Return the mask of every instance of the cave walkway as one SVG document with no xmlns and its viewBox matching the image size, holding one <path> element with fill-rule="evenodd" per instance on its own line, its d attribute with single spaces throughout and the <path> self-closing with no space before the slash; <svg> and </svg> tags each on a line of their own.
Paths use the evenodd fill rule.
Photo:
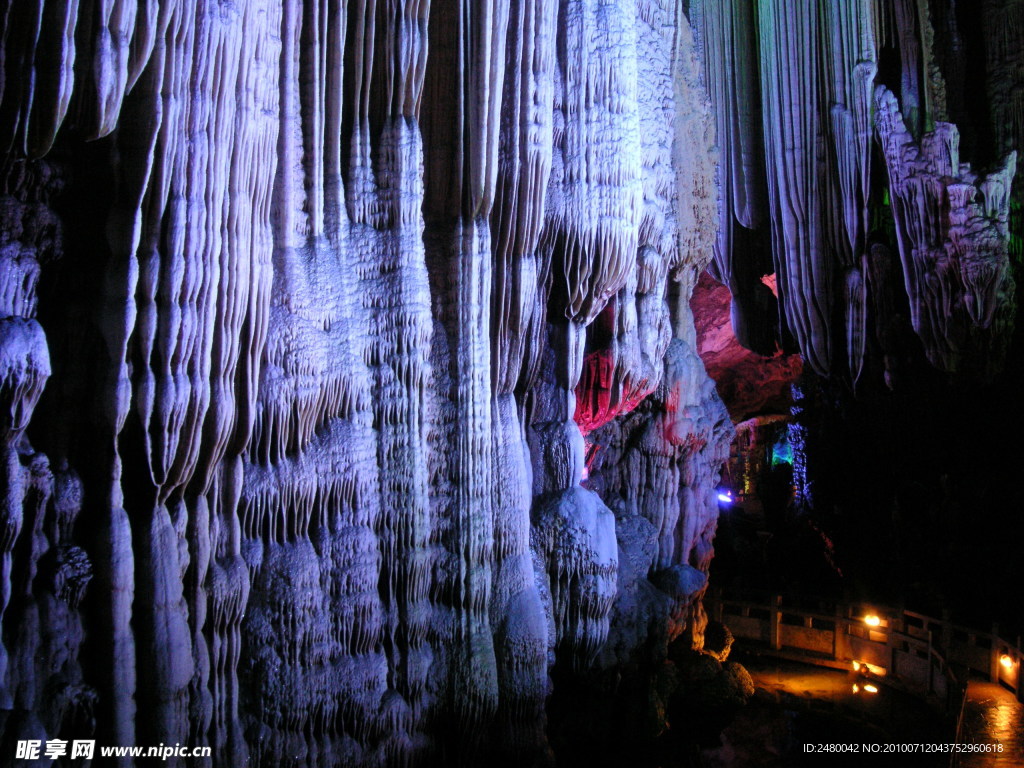
<svg viewBox="0 0 1024 768">
<path fill-rule="evenodd" d="M 770 759 L 755 763 L 761 768 L 786 765 L 785 751 L 801 765 L 849 764 L 835 757 L 801 754 L 804 744 L 811 740 L 834 742 L 850 740 L 875 742 L 932 743 L 948 740 L 945 729 L 935 717 L 933 708 L 916 697 L 883 684 L 872 693 L 852 685 L 861 678 L 846 672 L 764 654 L 758 648 L 752 657 L 738 644 L 739 658 L 751 674 L 761 707 L 767 702 L 778 708 L 802 711 L 803 724 L 794 729 L 792 722 L 772 722 L 748 717 L 722 735 L 729 753 L 754 754 L 757 745 L 769 741 L 768 751 L 782 758 L 776 762 Z M 958 742 L 963 745 L 978 745 L 989 751 L 964 752 L 947 760 L 940 755 L 896 758 L 882 763 L 963 768 L 1005 768 L 1024 766 L 1024 705 L 1004 686 L 981 679 L 969 680 Z M 1000 745 L 998 753 L 991 748 Z"/>
<path fill-rule="evenodd" d="M 738 642 L 737 647 L 760 657 L 783 660 L 867 676 L 876 695 L 884 688 L 897 689 L 932 707 L 933 717 L 947 721 L 949 732 L 959 734 L 958 742 L 982 750 L 953 753 L 948 764 L 955 767 L 1024 766 L 1024 657 L 1019 638 L 1014 644 L 1002 637 L 997 624 L 988 632 L 954 624 L 947 613 L 940 619 L 907 610 L 873 605 L 783 598 L 777 595 L 739 599 L 716 594 L 706 599 L 709 616 L 728 625 Z M 849 677 L 843 698 L 849 700 L 856 677 Z M 802 695 L 815 699 L 812 685 Z M 827 697 L 838 703 L 838 689 Z"/>
<path fill-rule="evenodd" d="M 958 768 L 1006 768 L 1024 765 L 1024 704 L 1018 701 L 1015 695 L 998 684 L 983 680 L 970 680 L 968 684 L 960 736 L 962 743 L 983 745 L 1000 744 L 1003 748 L 1002 752 L 989 752 L 967 753 L 961 756 Z"/>
</svg>

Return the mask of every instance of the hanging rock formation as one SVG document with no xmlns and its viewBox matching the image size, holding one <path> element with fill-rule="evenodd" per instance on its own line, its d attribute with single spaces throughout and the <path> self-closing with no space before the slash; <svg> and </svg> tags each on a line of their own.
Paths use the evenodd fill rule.
<svg viewBox="0 0 1024 768">
<path fill-rule="evenodd" d="M 324 0 L 84 2 L 4 4 L 0 130 L 6 154 L 0 203 L 0 332 L 5 456 L 0 527 L 0 725 L 5 739 L 97 739 L 100 744 L 210 746 L 206 765 L 376 766 L 499 759 L 518 766 L 551 761 L 544 720 L 553 664 L 580 670 L 623 663 L 660 632 L 662 644 L 691 624 L 697 637 L 717 512 L 712 494 L 732 428 L 697 355 L 688 298 L 715 240 L 714 130 L 687 18 L 670 0 L 503 0 L 373 3 Z"/>
<path fill-rule="evenodd" d="M 1009 234 L 1008 222 L 1011 186 L 1016 167 L 1016 152 L 1011 152 L 999 170 L 979 176 L 959 157 L 959 133 L 952 123 L 936 123 L 935 130 L 923 135 L 919 144 L 910 136 L 892 93 L 880 85 L 876 93 L 877 128 L 885 154 L 898 245 L 909 300 L 911 322 L 933 364 L 943 370 L 957 370 L 964 346 L 985 349 L 984 340 L 971 340 L 971 336 L 990 328 L 996 341 L 1008 342 L 1007 326 L 1012 324 L 1013 286 L 1008 256 Z M 993 352 L 996 367 L 1005 354 L 1004 350 Z"/>
<path fill-rule="evenodd" d="M 1021 143 L 1019 1 L 985 0 L 984 23 L 1003 24 L 984 51 L 954 0 L 477 0 L 193 0 L 6 0 L 0 4 L 0 426 L 5 454 L 0 486 L 0 741 L 95 738 L 102 744 L 210 747 L 209 766 L 549 765 L 554 757 L 546 724 L 554 681 L 607 673 L 659 655 L 678 636 L 702 642 L 702 608 L 717 517 L 715 489 L 733 427 L 700 359 L 689 299 L 705 267 L 730 288 L 736 338 L 762 354 L 800 351 L 810 370 L 855 382 L 870 370 L 891 384 L 913 338 L 940 369 L 994 373 L 1013 324 L 1014 152 Z M 959 158 L 957 120 L 977 170 Z M 975 114 L 974 86 L 990 102 Z"/>
<path fill-rule="evenodd" d="M 1012 329 L 1015 308 L 1009 255 L 1012 225 L 1008 221 L 1014 171 L 1013 153 L 1024 141 L 1020 118 L 1020 62 L 1024 60 L 1018 32 L 1022 5 L 1016 1 L 983 3 L 983 35 L 968 37 L 961 33 L 967 9 L 952 0 L 852 0 L 840 2 L 753 0 L 694 1 L 690 12 L 703 49 L 708 89 L 715 109 L 720 153 L 720 230 L 711 274 L 732 291 L 732 323 L 740 343 L 764 355 L 772 354 L 776 343 L 801 354 L 813 372 L 859 380 L 867 355 L 880 351 L 885 380 L 892 385 L 894 350 L 868 343 L 874 336 L 887 335 L 896 318 L 871 314 L 878 303 L 871 278 L 887 269 L 871 263 L 879 248 L 900 252 L 906 288 L 896 302 L 910 304 L 909 314 L 928 360 L 940 370 L 989 377 L 1000 370 Z M 951 113 L 971 123 L 973 159 L 982 173 L 961 162 Z M 780 333 L 772 333 L 777 314 L 760 278 L 773 270 L 777 278 Z M 964 72 L 984 70 L 985 83 L 971 82 Z M 928 189 L 909 201 L 909 187 Z M 912 344 L 899 354 L 918 353 Z"/>
</svg>

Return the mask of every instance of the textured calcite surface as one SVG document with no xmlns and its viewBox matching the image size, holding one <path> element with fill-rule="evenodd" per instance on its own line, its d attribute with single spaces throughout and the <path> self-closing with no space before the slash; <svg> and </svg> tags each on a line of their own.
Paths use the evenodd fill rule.
<svg viewBox="0 0 1024 768">
<path fill-rule="evenodd" d="M 899 351 L 891 348 L 896 313 L 907 314 L 928 360 L 943 372 L 989 376 L 1001 369 L 1012 330 L 1015 304 L 1010 252 L 1010 206 L 1023 198 L 1012 190 L 1017 151 L 1024 139 L 1021 115 L 1024 50 L 1021 39 L 1024 4 L 1011 0 L 967 4 L 946 0 L 692 0 L 689 13 L 701 43 L 721 160 L 718 172 L 720 227 L 710 272 L 732 292 L 732 325 L 743 346 L 770 355 L 777 340 L 801 354 L 811 372 L 858 382 L 874 335 L 889 337 L 880 343 L 886 381 L 891 383 Z M 972 131 L 971 157 L 960 157 L 959 120 Z M 762 275 L 776 273 L 778 302 L 761 284 Z"/>
<path fill-rule="evenodd" d="M 0 137 L 5 152 L 0 218 L 0 383 L 4 465 L 0 512 L 0 731 L 9 739 L 96 738 L 100 744 L 209 744 L 215 765 L 375 766 L 493 760 L 524 766 L 551 761 L 544 718 L 553 664 L 583 670 L 623 664 L 656 634 L 662 647 L 690 624 L 697 639 L 717 511 L 713 493 L 733 427 L 698 357 L 687 299 L 715 238 L 714 128 L 688 20 L 671 0 L 402 0 L 386 3 L 333 0 L 86 0 L 67 2 L 3 2 Z"/>
<path fill-rule="evenodd" d="M 717 520 L 716 487 L 734 428 L 701 360 L 689 299 L 705 267 L 732 291 L 732 327 L 740 343 L 763 354 L 799 351 L 810 370 L 857 381 L 874 346 L 889 376 L 904 343 L 896 322 L 905 315 L 934 366 L 997 368 L 1014 317 L 1010 252 L 1016 142 L 1022 137 L 1020 1 L 981 2 L 992 43 L 971 64 L 990 102 L 969 130 L 990 152 L 972 167 L 959 154 L 957 121 L 970 111 L 954 0 L 0 0 L 0 608 L 0 746 L 22 739 L 95 738 L 102 744 L 211 746 L 210 766 L 544 765 L 554 760 L 546 713 L 555 680 L 625 669 L 680 637 L 699 646 L 706 619 L 701 608 Z"/>
</svg>

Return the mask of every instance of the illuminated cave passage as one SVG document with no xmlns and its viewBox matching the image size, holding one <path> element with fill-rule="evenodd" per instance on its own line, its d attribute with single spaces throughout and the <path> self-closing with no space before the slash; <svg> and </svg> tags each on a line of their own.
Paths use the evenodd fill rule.
<svg viewBox="0 0 1024 768">
<path fill-rule="evenodd" d="M 0 430 L 0 764 L 31 765 L 32 749 L 85 739 L 102 746 L 208 746 L 209 758 L 170 757 L 167 765 L 380 768 L 388 766 L 698 766 L 752 690 L 702 605 L 710 577 L 749 588 L 878 592 L 880 599 L 940 602 L 993 622 L 1022 615 L 1006 583 L 1018 583 L 1020 441 L 1021 413 L 1022 348 L 1014 324 L 1022 249 L 1021 184 L 1013 184 L 1024 125 L 1024 3 L 1019 0 L 392 0 L 3 0 L 0 20 Z M 717 496 L 727 490 L 767 525 L 810 531 L 788 557 L 752 555 Z"/>
</svg>

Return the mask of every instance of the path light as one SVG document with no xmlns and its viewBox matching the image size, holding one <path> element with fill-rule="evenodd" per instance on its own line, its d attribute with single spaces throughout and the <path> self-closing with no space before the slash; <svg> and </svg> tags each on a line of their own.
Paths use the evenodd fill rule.
<svg viewBox="0 0 1024 768">
<path fill-rule="evenodd" d="M 720 502 L 728 504 L 732 504 L 734 500 L 731 494 L 731 491 L 725 490 L 718 490 L 717 497 Z"/>
<path fill-rule="evenodd" d="M 1014 667 L 1014 662 L 1012 658 L 1007 654 L 1002 654 L 1000 658 L 1000 663 L 1005 669 L 1010 670 Z"/>
<path fill-rule="evenodd" d="M 855 682 L 852 686 L 852 690 L 854 694 L 860 693 L 859 692 L 861 687 L 857 684 Z"/>
<path fill-rule="evenodd" d="M 883 667 L 864 661 L 858 662 L 860 671 L 864 674 L 868 674 L 880 677 L 887 675 L 887 669 Z"/>
<path fill-rule="evenodd" d="M 871 614 L 864 617 L 864 623 L 871 627 L 879 627 L 881 623 L 881 620 L 879 616 L 874 614 Z"/>
<path fill-rule="evenodd" d="M 869 693 L 874 694 L 878 692 L 877 686 L 870 684 L 866 684 L 863 688 L 865 692 Z"/>
<path fill-rule="evenodd" d="M 866 661 L 853 660 L 852 663 L 852 668 L 854 672 L 858 672 L 864 675 L 872 675 L 880 677 L 887 675 L 887 668 L 879 666 Z"/>
</svg>

